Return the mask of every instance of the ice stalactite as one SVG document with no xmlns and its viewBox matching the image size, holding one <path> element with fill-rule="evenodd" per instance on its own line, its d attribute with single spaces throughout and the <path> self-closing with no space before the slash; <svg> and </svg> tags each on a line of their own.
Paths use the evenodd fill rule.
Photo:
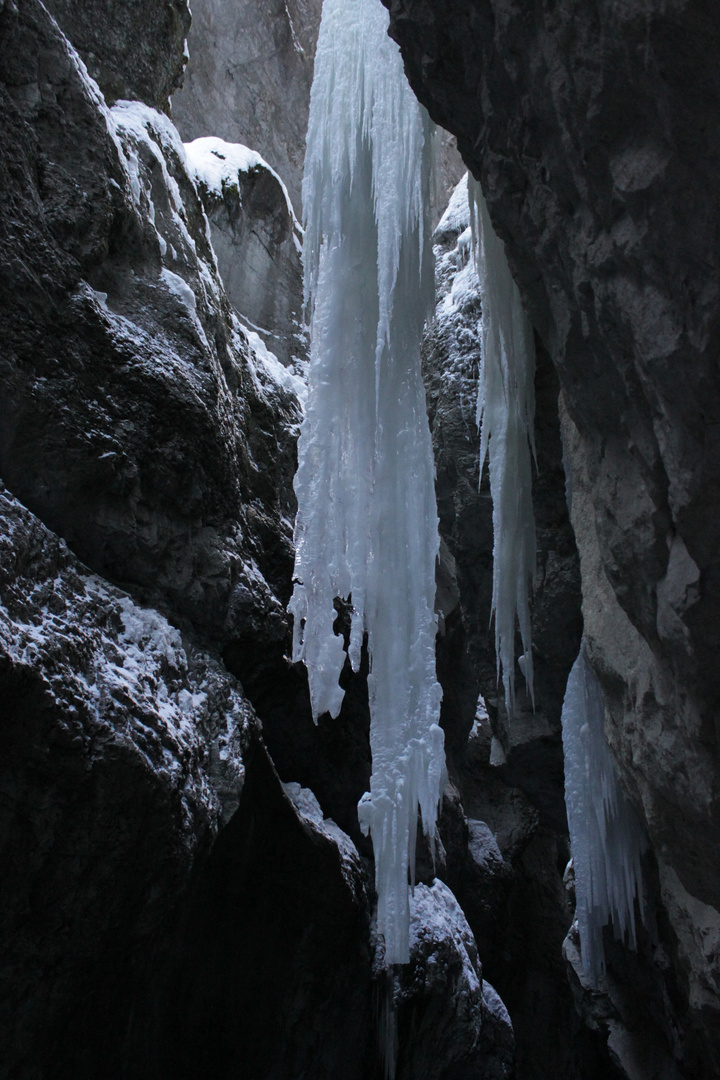
<svg viewBox="0 0 720 1080">
<path fill-rule="evenodd" d="M 499 680 L 501 672 L 508 712 L 512 714 L 515 702 L 514 664 L 516 617 L 519 625 L 524 650 L 519 663 L 534 702 L 529 595 L 535 579 L 536 548 L 532 493 L 532 460 L 534 456 L 534 391 L 535 357 L 532 329 L 522 307 L 519 292 L 509 268 L 503 243 L 494 232 L 480 185 L 469 175 L 468 190 L 475 259 L 480 285 L 481 307 L 481 362 L 476 420 L 481 432 L 480 469 L 488 458 L 493 514 L 493 586 L 492 609 L 495 619 L 495 641 Z"/>
<path fill-rule="evenodd" d="M 304 178 L 306 296 L 311 324 L 311 363 L 307 411 L 300 438 L 297 495 L 295 587 L 289 609 L 294 617 L 294 659 L 307 665 L 314 716 L 339 713 L 343 696 L 338 680 L 345 660 L 342 637 L 334 633 L 334 597 L 352 599 L 349 662 L 358 670 L 365 633 L 371 661 L 369 680 L 372 765 L 371 788 L 358 805 L 361 827 L 371 834 L 375 853 L 379 932 L 384 938 L 386 964 L 408 961 L 409 954 L 408 874 L 413 872 L 418 805 L 426 834 L 433 838 L 444 773 L 443 734 L 438 724 L 441 694 L 435 671 L 435 562 L 439 546 L 433 458 L 420 365 L 420 337 L 434 298 L 432 256 L 427 215 L 431 148 L 430 125 L 406 82 L 398 47 L 387 37 L 388 13 L 379 0 L 325 0 L 315 63 Z"/>
<path fill-rule="evenodd" d="M 618 785 L 604 732 L 604 702 L 600 684 L 587 659 L 583 645 L 569 676 L 562 712 L 563 745 L 565 758 L 565 791 L 575 878 L 576 907 L 583 968 L 594 984 L 605 967 L 602 933 L 603 927 L 612 921 L 616 937 L 624 939 L 634 949 L 636 944 L 635 897 L 644 919 L 641 857 L 647 845 L 638 816 Z"/>
</svg>

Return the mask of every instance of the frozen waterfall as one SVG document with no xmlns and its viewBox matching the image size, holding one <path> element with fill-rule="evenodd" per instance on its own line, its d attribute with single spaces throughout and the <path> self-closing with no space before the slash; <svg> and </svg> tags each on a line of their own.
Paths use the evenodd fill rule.
<svg viewBox="0 0 720 1080">
<path fill-rule="evenodd" d="M 493 508 L 493 586 L 492 609 L 495 619 L 495 642 L 499 680 L 501 672 L 508 712 L 512 714 L 515 701 L 514 665 L 516 617 L 519 624 L 523 648 L 520 664 L 531 698 L 534 702 L 529 593 L 535 579 L 536 549 L 532 493 L 532 458 L 534 454 L 534 393 L 535 353 L 531 326 L 522 308 L 519 292 L 510 272 L 503 243 L 494 232 L 480 185 L 469 175 L 468 192 L 475 259 L 480 285 L 481 307 L 481 361 L 476 419 L 481 432 L 480 471 L 487 457 Z"/>
<path fill-rule="evenodd" d="M 294 617 L 294 660 L 306 662 L 314 717 L 339 714 L 343 696 L 338 680 L 345 660 L 342 637 L 335 634 L 334 598 L 351 599 L 350 663 L 358 670 L 365 633 L 371 662 L 369 680 L 372 764 L 371 788 L 358 807 L 361 827 L 371 834 L 375 853 L 379 930 L 384 939 L 386 964 L 406 962 L 409 957 L 408 875 L 412 874 L 419 805 L 425 833 L 433 839 L 444 774 L 443 734 L 438 724 L 441 694 L 435 671 L 435 562 L 439 546 L 432 449 L 420 368 L 420 335 L 434 299 L 432 257 L 427 216 L 431 148 L 429 123 L 406 82 L 398 48 L 386 34 L 390 16 L 379 0 L 325 0 L 315 63 L 303 188 L 305 215 L 305 279 L 311 331 L 311 360 L 308 405 L 299 443 L 299 465 L 295 483 L 297 498 L 295 588 L 289 608 Z"/>
<path fill-rule="evenodd" d="M 605 965 L 602 937 L 602 928 L 612 921 L 615 934 L 634 948 L 636 941 L 634 901 L 636 896 L 644 918 L 641 857 L 646 845 L 638 817 L 618 786 L 604 732 L 604 702 L 601 687 L 586 657 L 583 645 L 568 680 L 562 714 L 566 801 L 575 876 L 576 914 L 578 920 L 583 968 L 595 984 Z"/>
</svg>

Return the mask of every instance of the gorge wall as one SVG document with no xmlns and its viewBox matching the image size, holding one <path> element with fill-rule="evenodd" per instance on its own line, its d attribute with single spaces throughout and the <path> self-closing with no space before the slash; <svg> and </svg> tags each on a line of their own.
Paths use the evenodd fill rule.
<svg viewBox="0 0 720 1080">
<path fill-rule="evenodd" d="M 435 119 L 454 133 L 465 160 L 483 185 L 495 227 L 503 239 L 528 311 L 554 362 L 560 380 L 565 459 L 582 570 L 584 627 L 590 658 L 606 693 L 608 737 L 622 782 L 646 823 L 658 876 L 654 888 L 661 944 L 656 965 L 672 967 L 677 984 L 665 990 L 681 1007 L 668 1026 L 676 1055 L 689 1075 L 716 1075 L 718 1064 L 718 940 L 720 901 L 715 853 L 718 842 L 717 646 L 720 623 L 718 576 L 718 344 L 718 204 L 715 187 L 720 140 L 715 62 L 720 26 L 713 4 L 699 2 L 520 5 L 502 0 L 434 4 L 432 0 L 389 0 L 391 32 L 401 46 L 410 82 Z"/>
<path fill-rule="evenodd" d="M 348 689 L 340 717 L 312 725 L 305 673 L 288 658 L 295 447 L 305 388 L 297 219 L 300 179 L 319 0 L 269 4 L 196 0 L 191 30 L 188 4 L 0 0 L 0 957 L 0 1079 L 172 1080 L 237 1072 L 251 1080 L 381 1080 L 394 1042 L 397 1080 L 711 1080 L 720 1074 L 718 815 L 718 407 L 718 18 L 709 0 L 539 0 L 386 0 L 412 87 L 479 177 L 536 332 L 538 586 L 532 611 L 538 709 L 523 700 L 510 718 L 496 684 L 490 611 L 492 527 L 489 491 L 478 475 L 475 411 L 480 303 L 470 272 L 462 191 L 434 234 L 439 305 L 422 348 L 442 538 L 438 580 L 438 664 L 449 767 L 436 863 L 420 845 L 409 966 L 389 980 L 374 963 L 372 851 L 358 829 L 356 805 L 369 780 L 367 669 L 342 675 Z M 620 781 L 647 826 L 646 898 L 651 915 L 636 954 L 607 937 L 608 976 L 593 989 L 578 960 L 564 803 L 560 707 L 582 632 L 606 697 L 606 729 Z M 181 140 L 217 136 L 201 157 Z M 447 156 L 446 188 L 459 177 Z"/>
</svg>

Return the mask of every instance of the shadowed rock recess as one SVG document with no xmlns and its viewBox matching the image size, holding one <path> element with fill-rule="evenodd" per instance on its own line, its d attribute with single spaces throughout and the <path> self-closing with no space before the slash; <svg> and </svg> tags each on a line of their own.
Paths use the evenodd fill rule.
<svg viewBox="0 0 720 1080">
<path fill-rule="evenodd" d="M 475 417 L 481 308 L 469 261 L 463 198 L 434 234 L 439 304 L 423 341 L 423 368 L 436 461 L 441 550 L 437 573 L 438 655 L 449 771 L 434 859 L 421 838 L 411 912 L 411 964 L 390 974 L 377 968 L 372 850 L 358 828 L 356 806 L 370 779 L 367 655 L 357 676 L 346 667 L 343 711 L 313 726 L 305 670 L 289 663 L 296 445 L 306 387 L 299 250 L 298 199 L 320 0 L 236 4 L 197 0 L 193 32 L 186 0 L 0 0 L 0 1080 L 399 1080 L 715 1080 L 720 1074 L 720 911 L 718 741 L 720 602 L 720 348 L 719 293 L 720 21 L 712 0 L 387 0 L 413 90 L 456 141 L 486 197 L 536 333 L 538 583 L 532 608 L 536 709 L 520 694 L 512 717 L 497 687 L 491 628 L 492 512 L 486 478 L 479 482 Z M 564 802 L 560 714 L 565 685 L 582 636 L 606 698 L 606 731 L 619 781 L 646 827 L 645 922 L 635 952 L 606 935 L 607 973 L 591 987 L 580 962 Z M 192 53 L 186 89 L 172 100 L 184 138 L 217 137 L 186 150 L 167 101 L 184 76 L 187 35 Z"/>
</svg>

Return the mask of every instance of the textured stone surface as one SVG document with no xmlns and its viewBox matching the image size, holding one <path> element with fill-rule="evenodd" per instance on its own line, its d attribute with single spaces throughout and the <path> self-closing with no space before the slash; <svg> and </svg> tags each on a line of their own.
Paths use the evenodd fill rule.
<svg viewBox="0 0 720 1080">
<path fill-rule="evenodd" d="M 0 938 L 0 1054 L 3 1076 L 90 1076 L 121 1035 L 129 1017 L 142 955 L 162 938 L 167 917 L 187 883 L 193 865 L 207 852 L 221 822 L 236 809 L 245 775 L 244 752 L 257 721 L 235 680 L 215 661 L 189 643 L 155 611 L 137 606 L 130 597 L 89 572 L 58 539 L 4 489 L 0 491 L 0 854 Z"/>
<path fill-rule="evenodd" d="M 397 1080 L 441 1080 L 453 1075 L 467 1080 L 508 1080 L 513 1074 L 515 1048 L 512 1025 L 504 1005 L 491 985 L 484 981 L 476 944 L 461 908 L 449 888 L 439 879 L 431 886 L 417 885 L 411 903 L 411 959 L 407 967 L 397 969 L 394 988 L 394 1004 L 397 1011 Z"/>
<path fill-rule="evenodd" d="M 469 214 L 464 182 L 458 187 L 449 211 L 434 236 L 438 298 L 435 318 L 427 329 L 423 345 L 423 364 L 437 473 L 436 487 L 441 534 L 453 561 L 449 573 L 456 583 L 452 604 L 447 604 L 438 650 L 438 665 L 444 692 L 442 715 L 450 753 L 463 752 L 467 736 L 474 722 L 479 692 L 489 707 L 494 731 L 505 759 L 501 772 L 510 784 L 522 788 L 556 830 L 565 831 L 560 714 L 567 676 L 578 651 L 581 631 L 579 565 L 566 505 L 557 404 L 557 381 L 546 353 L 539 349 L 536 378 L 537 417 L 536 430 L 537 466 L 533 480 L 533 501 L 538 544 L 537 585 L 534 595 L 532 633 L 535 674 L 535 710 L 531 706 L 518 665 L 515 672 L 519 700 L 514 717 L 507 716 L 501 688 L 497 686 L 494 632 L 491 621 L 493 533 L 491 499 L 486 467 L 481 484 L 479 474 L 479 435 L 476 423 L 478 372 L 481 361 L 479 339 L 481 313 L 479 283 L 470 257 Z"/>
<path fill-rule="evenodd" d="M 329 1080 L 341 1075 L 357 1080 L 376 1075 L 378 1055 L 372 1006 L 372 957 L 364 869 L 350 841 L 323 819 L 308 793 L 284 791 L 262 744 L 253 739 L 245 755 L 247 774 L 238 811 L 217 841 L 210 857 L 197 871 L 185 903 L 173 925 L 168 944 L 146 967 L 138 991 L 139 1006 L 129 1027 L 123 1051 L 123 1077 L 168 1080 L 201 1076 L 220 1078 L 241 1067 L 243 1075 L 293 1080 L 301 1075 Z"/>
<path fill-rule="evenodd" d="M 278 641 L 287 630 L 282 598 L 288 590 L 292 556 L 294 434 L 300 411 L 284 370 L 254 353 L 231 311 L 216 269 L 201 201 L 185 167 L 182 144 L 167 118 L 142 105 L 117 106 L 109 113 L 80 74 L 64 42 L 40 7 L 26 0 L 17 9 L 0 11 L 3 218 L 0 319 L 1 331 L 0 468 L 9 487 L 96 571 L 124 584 L 221 644 L 251 625 L 259 640 Z M 39 93 L 27 94 L 28 71 L 33 71 Z M 24 55 L 18 54 L 18 36 L 24 38 Z"/>
<path fill-rule="evenodd" d="M 296 359 L 306 357 L 308 342 L 303 326 L 302 230 L 295 216 L 284 183 L 260 157 L 251 167 L 227 170 L 220 182 L 200 169 L 196 173 L 200 195 L 209 220 L 212 245 L 228 299 L 244 324 L 259 333 L 266 345 L 285 366 L 291 366 Z M 212 149 L 203 152 L 230 161 L 242 148 L 213 139 Z M 204 144 L 204 140 L 187 147 L 191 165 L 196 147 Z"/>
<path fill-rule="evenodd" d="M 720 911 L 717 851 L 719 836 L 717 713 L 720 679 L 715 657 L 720 643 L 718 414 L 720 395 L 716 173 L 720 160 L 720 131 L 710 118 L 718 114 L 720 88 L 715 73 L 720 25 L 709 0 L 614 4 L 540 3 L 530 10 L 509 0 L 389 0 L 393 34 L 402 46 L 411 83 L 434 117 L 455 133 L 466 160 L 483 183 L 495 227 L 503 239 L 529 312 L 555 364 L 574 437 L 567 444 L 568 467 L 586 486 L 585 512 L 575 528 L 583 566 L 584 617 L 590 652 L 606 694 L 609 736 L 626 790 L 643 811 L 665 885 L 662 903 L 679 942 L 678 1059 L 687 1076 L 716 1076 L 720 1004 L 712 990 L 701 1006 L 692 987 L 714 984 L 707 957 L 686 935 L 694 902 Z"/>
<path fill-rule="evenodd" d="M 321 0 L 271 0 L 260 9 L 254 0 L 241 0 L 230 4 L 220 0 L 195 0 L 193 7 L 193 26 L 188 39 L 190 57 L 183 88 L 173 99 L 173 114 L 185 141 L 210 134 L 255 149 L 278 171 L 287 185 L 298 215 L 301 209 L 301 185 L 314 55 L 320 21 Z"/>
<path fill-rule="evenodd" d="M 0 6 L 0 179 L 4 196 L 0 210 L 0 467 L 5 481 L 30 509 L 0 491 L 0 694 L 3 755 L 0 763 L 1 945 L 0 1072 L 24 1080 L 157 1080 L 225 1076 L 240 1062 L 252 1077 L 368 1078 L 382 1076 L 371 931 L 371 869 L 306 789 L 279 781 L 248 698 L 259 704 L 285 780 L 309 782 L 349 831 L 357 830 L 355 806 L 368 775 L 366 671 L 353 680 L 339 722 L 312 727 L 305 676 L 284 659 L 291 569 L 292 471 L 302 385 L 242 328 L 227 299 L 209 242 L 210 227 L 177 133 L 166 117 L 144 104 L 122 101 L 109 110 L 60 32 L 37 0 Z M 440 959 L 454 973 L 452 948 L 435 956 L 430 1009 L 412 1012 L 418 1042 L 431 1047 L 442 1016 L 497 1068 L 490 1076 L 505 1076 L 510 1039 L 501 1004 L 489 989 L 464 1016 L 462 993 L 446 1002 Z M 251 193 L 242 193 L 245 210 L 264 222 Z M 242 688 L 218 659 L 220 652 L 243 681 Z"/>
<path fill-rule="evenodd" d="M 136 99 L 168 112 L 170 94 L 181 84 L 187 59 L 185 42 L 192 21 L 188 0 L 102 0 L 79 3 L 74 0 L 48 0 L 47 7 L 76 48 L 110 104 L 121 98 Z"/>
</svg>

